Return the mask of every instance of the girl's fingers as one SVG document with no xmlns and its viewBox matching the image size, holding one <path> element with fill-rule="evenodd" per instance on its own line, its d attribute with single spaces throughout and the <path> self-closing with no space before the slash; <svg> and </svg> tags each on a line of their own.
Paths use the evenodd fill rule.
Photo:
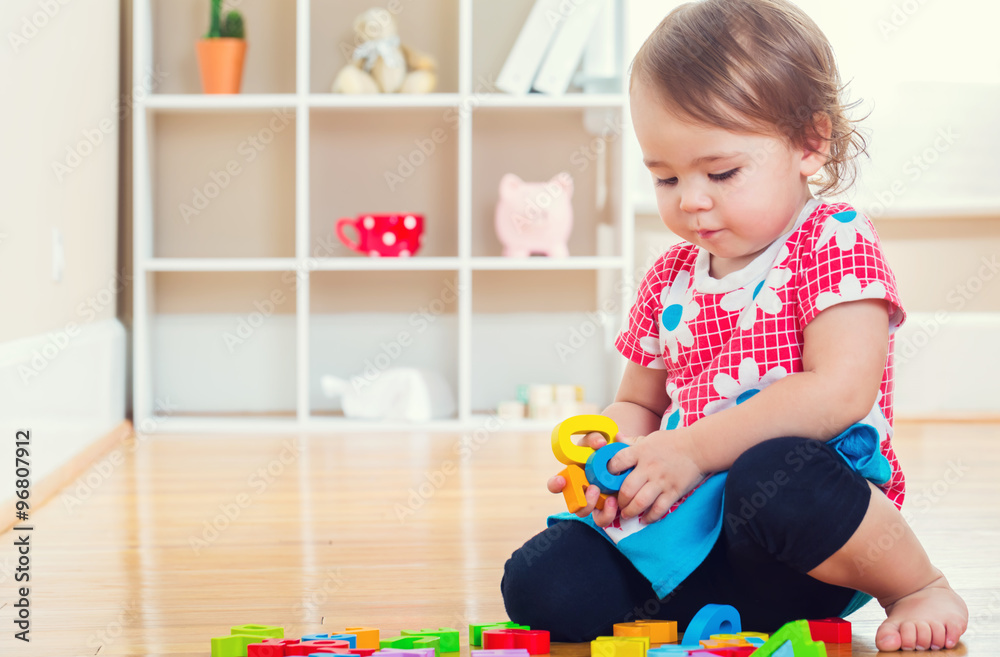
<svg viewBox="0 0 1000 657">
<path fill-rule="evenodd" d="M 618 507 L 614 496 L 609 496 L 605 501 L 603 509 L 594 510 L 594 522 L 600 527 L 607 527 L 616 519 Z"/>
<path fill-rule="evenodd" d="M 552 493 L 561 493 L 566 486 L 566 482 L 565 478 L 559 475 L 557 475 L 550 478 L 547 483 L 548 490 Z"/>
</svg>

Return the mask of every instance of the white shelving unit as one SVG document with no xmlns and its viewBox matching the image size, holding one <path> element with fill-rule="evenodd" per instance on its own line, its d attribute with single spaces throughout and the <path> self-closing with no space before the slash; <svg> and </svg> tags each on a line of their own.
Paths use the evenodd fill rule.
<svg viewBox="0 0 1000 657">
<path fill-rule="evenodd" d="M 583 127 L 604 121 L 627 122 L 627 93 L 509 96 L 482 89 L 485 72 L 496 73 L 533 0 L 505 2 L 513 28 L 499 38 L 493 25 L 498 7 L 489 0 L 414 0 L 399 18 L 404 43 L 417 36 L 405 24 L 424 10 L 455 20 L 454 61 L 442 61 L 440 93 L 421 95 L 344 96 L 323 93 L 324 76 L 333 70 L 319 23 L 330 26 L 330 41 L 345 35 L 354 16 L 368 6 L 360 0 L 297 0 L 293 27 L 280 13 L 291 0 L 246 0 L 239 6 L 247 18 L 251 54 L 271 45 L 294 72 L 295 92 L 284 89 L 288 69 L 254 80 L 248 59 L 242 95 L 202 96 L 193 70 L 193 43 L 207 18 L 207 0 L 136 0 L 134 12 L 134 68 L 136 85 L 149 70 L 166 70 L 165 82 L 152 94 L 134 99 L 134 413 L 136 426 L 143 431 L 395 430 L 414 426 L 352 421 L 317 407 L 318 350 L 338 341 L 328 327 L 356 321 L 387 291 L 402 287 L 398 298 L 416 297 L 439 277 L 458 292 L 440 324 L 453 327 L 432 336 L 438 361 L 452 374 L 458 406 L 456 417 L 419 426 L 424 429 L 463 430 L 489 420 L 491 393 L 475 390 L 485 374 L 476 368 L 485 318 L 498 316 L 518 304 L 518 294 L 505 290 L 507 277 L 521 287 L 558 288 L 567 281 L 588 300 L 570 311 L 593 319 L 595 307 L 608 309 L 600 362 L 593 363 L 604 388 L 588 390 L 588 401 L 608 403 L 622 366 L 610 343 L 631 302 L 634 275 L 631 187 L 625 139 L 613 135 L 603 142 Z M 191 343 L 170 339 L 175 313 L 210 323 L 220 316 L 250 317 L 251 302 L 268 299 L 268 289 L 282 298 L 261 334 L 280 346 L 280 371 L 294 372 L 274 385 L 291 403 L 270 410 L 248 401 L 247 408 L 194 409 L 173 399 L 177 391 L 202 386 L 221 388 L 255 378 L 239 367 L 177 365 L 202 358 L 185 346 L 222 343 L 217 326 Z M 503 258 L 495 238 L 490 200 L 506 162 L 523 163 L 529 180 L 533 161 L 549 159 L 575 175 L 575 225 L 570 258 Z M 438 202 L 436 233 L 428 225 L 423 252 L 407 259 L 365 258 L 331 241 L 333 218 L 363 211 L 422 211 Z M 451 131 L 438 159 L 414 175 L 416 181 L 391 200 L 417 210 L 346 209 L 382 198 L 359 185 L 324 176 L 339 159 L 360 160 L 353 170 L 383 176 L 380 170 L 446 117 Z M 180 219 L 176 208 L 225 172 L 226 158 L 248 170 L 201 215 Z M 564 154 L 574 147 L 593 150 L 603 143 L 607 151 L 606 167 L 586 167 L 579 176 Z M 295 115 L 271 130 L 274 145 L 256 155 L 244 139 L 280 113 Z M 330 298 L 349 288 L 355 295 L 342 314 L 324 312 Z M 354 338 L 329 353 L 376 352 L 378 337 L 367 344 Z M 598 175 L 608 190 L 606 206 L 597 208 L 593 183 Z M 552 422 L 505 422 L 504 429 L 545 429 Z M 164 383 L 162 369 L 176 366 L 191 379 Z M 549 367 L 547 383 L 565 382 L 562 367 Z M 563 154 L 545 153 L 550 144 L 536 141 L 548 133 Z M 293 31 L 294 58 L 280 45 Z M 197 29 L 181 38 L 177 26 L 195 23 Z M 511 354 L 509 376 L 517 377 L 518 358 Z M 257 368 L 260 378 L 271 378 L 270 369 Z M 478 9 L 493 16 L 476 21 Z M 494 44 L 488 53 L 477 50 L 484 43 Z M 537 300 L 527 311 L 544 311 Z"/>
</svg>

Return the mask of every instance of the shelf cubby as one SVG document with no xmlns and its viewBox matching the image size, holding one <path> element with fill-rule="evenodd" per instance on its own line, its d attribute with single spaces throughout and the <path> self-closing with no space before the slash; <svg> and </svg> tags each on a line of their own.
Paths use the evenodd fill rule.
<svg viewBox="0 0 1000 657">
<path fill-rule="evenodd" d="M 256 110 L 231 114 L 196 112 L 160 112 L 151 117 L 152 168 L 155 178 L 153 197 L 153 256 L 167 258 L 279 258 L 295 256 L 295 111 L 264 111 Z"/>
<path fill-rule="evenodd" d="M 454 257 L 458 255 L 458 151 L 456 130 L 449 124 L 440 108 L 366 110 L 350 109 L 315 109 L 310 116 L 310 254 L 315 257 L 369 257 L 354 252 L 337 239 L 334 227 L 339 218 L 378 213 L 416 213 L 425 216 L 422 247 L 415 257 Z M 354 238 L 358 234 L 350 228 L 348 235 Z"/>
<path fill-rule="evenodd" d="M 313 415 L 338 416 L 341 401 L 327 398 L 320 385 L 322 375 L 331 375 L 350 382 L 360 393 L 378 384 L 378 378 L 391 368 L 415 368 L 435 371 L 446 380 L 457 400 L 458 374 L 456 361 L 443 361 L 435 355 L 454 348 L 457 340 L 458 275 L 456 271 L 364 272 L 316 272 L 310 276 L 310 366 L 311 370 L 310 405 Z"/>
<path fill-rule="evenodd" d="M 293 417 L 295 412 L 296 346 L 295 326 L 296 286 L 294 272 L 159 272 L 150 275 L 153 296 L 150 338 L 153 368 L 152 393 L 156 408 L 168 409 L 170 416 L 266 416 Z"/>
<path fill-rule="evenodd" d="M 152 48 L 152 62 L 148 69 L 136 69 L 136 77 L 152 75 L 156 82 L 152 91 L 157 94 L 202 94 L 195 44 L 208 31 L 210 3 L 206 0 L 136 0 L 151 3 L 152 44 L 136 44 Z M 245 20 L 248 43 L 241 90 L 242 94 L 288 94 L 296 92 L 296 0 L 240 0 L 238 8 Z"/>
</svg>

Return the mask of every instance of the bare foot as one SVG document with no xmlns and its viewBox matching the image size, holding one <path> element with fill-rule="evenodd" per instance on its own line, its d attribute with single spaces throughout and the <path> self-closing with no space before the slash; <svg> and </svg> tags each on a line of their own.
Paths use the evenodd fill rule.
<svg viewBox="0 0 1000 657">
<path fill-rule="evenodd" d="M 966 605 L 942 575 L 923 588 L 883 605 L 888 616 L 876 632 L 876 646 L 880 651 L 949 649 L 954 647 L 968 627 L 968 610 Z"/>
</svg>

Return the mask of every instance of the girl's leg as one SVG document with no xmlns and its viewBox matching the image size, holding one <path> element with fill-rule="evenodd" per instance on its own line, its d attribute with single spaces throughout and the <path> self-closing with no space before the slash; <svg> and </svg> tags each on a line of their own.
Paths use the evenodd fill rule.
<svg viewBox="0 0 1000 657">
<path fill-rule="evenodd" d="M 552 641 L 578 642 L 591 640 L 600 635 L 611 635 L 613 623 L 622 621 L 633 609 L 636 604 L 655 596 L 649 583 L 611 543 L 589 526 L 575 520 L 566 520 L 554 525 L 532 538 L 514 553 L 506 563 L 501 589 L 508 617 L 515 622 L 550 631 Z"/>
<path fill-rule="evenodd" d="M 950 586 L 941 571 L 933 566 L 917 538 L 895 505 L 876 489 L 864 518 L 857 530 L 844 546 L 809 572 L 812 577 L 825 582 L 857 588 L 875 597 L 886 611 L 887 617 L 876 633 L 876 646 L 881 650 L 953 648 L 967 628 L 969 611 L 963 600 Z M 881 550 L 881 545 L 892 545 L 887 550 Z M 873 545 L 877 554 L 873 555 Z"/>
<path fill-rule="evenodd" d="M 833 450 L 821 442 L 796 438 L 785 438 L 766 441 L 746 451 L 734 464 L 727 479 L 725 525 L 734 570 L 750 586 L 767 569 L 742 567 L 738 563 L 742 555 L 754 553 L 746 547 L 753 544 L 788 569 L 845 590 L 858 589 L 877 598 L 889 617 L 876 634 L 876 644 L 882 651 L 904 648 L 954 647 L 967 624 L 967 608 L 934 567 L 897 509 L 883 494 L 847 466 Z M 885 545 L 887 537 L 893 542 L 873 564 L 869 552 L 872 545 Z M 780 593 L 780 587 L 769 586 L 765 579 L 759 586 Z"/>
</svg>

